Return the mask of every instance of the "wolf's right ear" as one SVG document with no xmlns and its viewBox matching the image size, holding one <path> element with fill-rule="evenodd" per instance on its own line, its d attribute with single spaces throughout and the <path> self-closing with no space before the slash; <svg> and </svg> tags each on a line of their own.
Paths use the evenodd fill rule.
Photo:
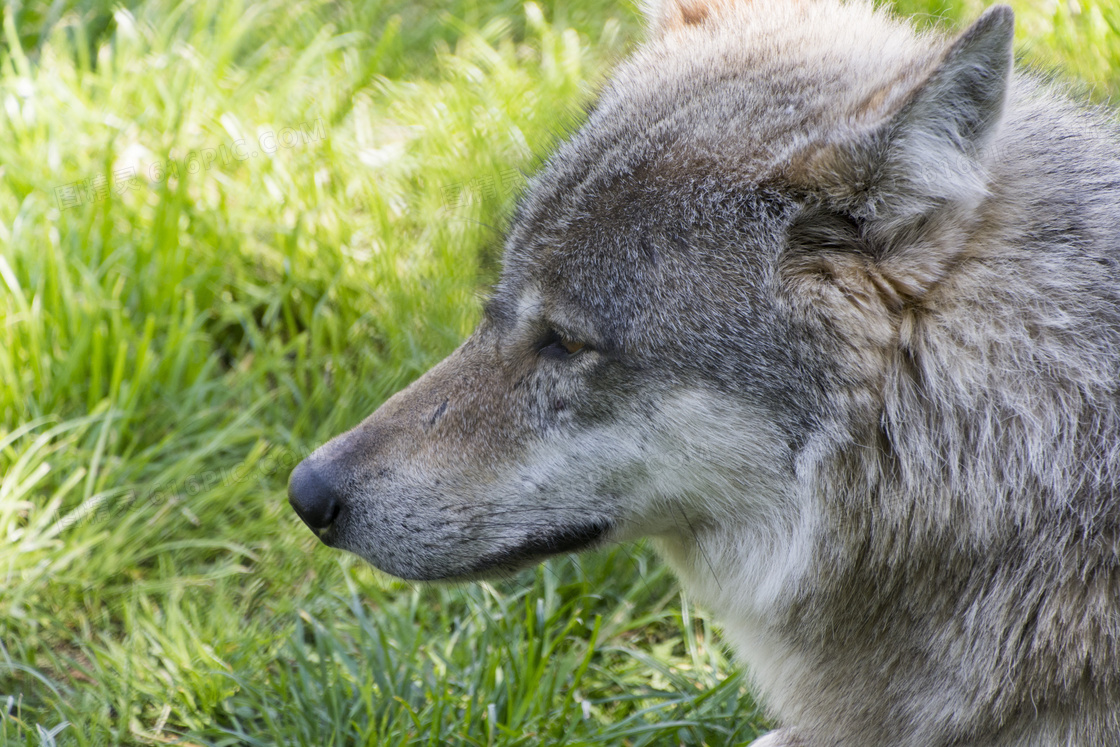
<svg viewBox="0 0 1120 747">
<path fill-rule="evenodd" d="M 1011 82 L 1014 15 L 1008 6 L 993 6 L 949 46 L 918 83 L 900 82 L 907 90 L 885 90 L 872 100 L 891 102 L 886 112 L 868 106 L 850 116 L 852 128 L 837 136 L 838 140 L 822 144 L 791 165 L 796 182 L 827 197 L 834 206 L 890 234 L 947 204 L 965 207 L 978 204 L 987 194 L 986 176 L 982 162 L 983 151 L 1001 121 Z"/>
<path fill-rule="evenodd" d="M 1015 15 L 1009 6 L 992 6 L 952 44 L 931 74 L 912 92 L 908 101 L 873 133 L 872 138 L 880 150 L 872 158 L 878 161 L 877 175 L 864 210 L 864 217 L 903 224 L 946 202 L 975 204 L 987 194 L 985 175 L 978 156 L 1001 121 L 1009 89 L 1013 62 L 1012 45 Z"/>
</svg>

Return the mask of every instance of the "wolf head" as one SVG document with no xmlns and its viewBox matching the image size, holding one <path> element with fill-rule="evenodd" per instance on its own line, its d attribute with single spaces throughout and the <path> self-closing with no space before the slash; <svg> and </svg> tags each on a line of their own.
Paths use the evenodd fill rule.
<svg viewBox="0 0 1120 747">
<path fill-rule="evenodd" d="M 984 150 L 1000 125 L 1010 80 L 1012 15 L 1006 7 L 992 8 L 956 41 L 920 36 L 866 4 L 755 1 L 652 7 L 650 40 L 615 71 L 581 129 L 558 149 L 521 199 L 506 241 L 503 272 L 477 330 L 461 347 L 357 426 L 319 449 L 293 471 L 288 492 L 294 509 L 326 544 L 354 552 L 388 573 L 408 579 L 462 579 L 506 572 L 555 554 L 642 536 L 657 536 L 683 558 L 698 553 L 697 540 L 708 528 L 734 526 L 756 533 L 763 548 L 775 522 L 793 523 L 814 466 L 837 441 L 878 426 L 889 365 L 926 298 L 961 259 L 988 189 Z"/>
</svg>

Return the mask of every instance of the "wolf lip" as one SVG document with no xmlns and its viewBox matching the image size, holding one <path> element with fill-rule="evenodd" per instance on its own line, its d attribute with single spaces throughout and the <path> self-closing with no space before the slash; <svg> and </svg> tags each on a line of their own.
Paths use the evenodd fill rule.
<svg viewBox="0 0 1120 747">
<path fill-rule="evenodd" d="M 472 572 L 476 573 L 500 567 L 516 567 L 540 560 L 545 557 L 573 552 L 587 548 L 603 537 L 611 529 L 608 521 L 595 521 L 589 523 L 566 527 L 556 531 L 540 532 L 529 536 L 517 545 L 485 556 L 473 566 Z"/>
</svg>

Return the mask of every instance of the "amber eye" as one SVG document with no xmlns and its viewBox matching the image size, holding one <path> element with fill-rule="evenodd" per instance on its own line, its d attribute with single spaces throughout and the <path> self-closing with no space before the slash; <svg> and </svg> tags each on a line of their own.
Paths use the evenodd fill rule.
<svg viewBox="0 0 1120 747">
<path fill-rule="evenodd" d="M 566 358 L 574 355 L 587 348 L 586 343 L 576 341 L 563 336 L 555 330 L 550 330 L 538 349 L 540 354 L 548 357 L 559 358 Z"/>
<path fill-rule="evenodd" d="M 585 348 L 585 343 L 572 341 L 565 339 L 560 339 L 559 344 L 570 354 L 574 354 Z"/>
</svg>

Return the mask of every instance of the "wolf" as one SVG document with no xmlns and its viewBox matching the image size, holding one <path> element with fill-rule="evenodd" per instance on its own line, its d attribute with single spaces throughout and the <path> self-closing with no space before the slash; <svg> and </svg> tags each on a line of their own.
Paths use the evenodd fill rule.
<svg viewBox="0 0 1120 747">
<path fill-rule="evenodd" d="M 1120 136 L 1109 111 L 1082 105 L 1057 84 L 1014 66 L 1012 9 L 992 6 L 960 35 L 922 32 L 864 0 L 666 0 L 648 7 L 649 39 L 614 71 L 578 130 L 557 148 L 526 188 L 506 236 L 502 272 L 476 331 L 453 353 L 351 430 L 316 450 L 290 475 L 289 502 L 319 538 L 403 579 L 469 580 L 507 573 L 559 554 L 648 536 L 693 598 L 714 612 L 779 727 L 754 743 L 758 747 L 1100 747 L 1120 744 Z"/>
</svg>

